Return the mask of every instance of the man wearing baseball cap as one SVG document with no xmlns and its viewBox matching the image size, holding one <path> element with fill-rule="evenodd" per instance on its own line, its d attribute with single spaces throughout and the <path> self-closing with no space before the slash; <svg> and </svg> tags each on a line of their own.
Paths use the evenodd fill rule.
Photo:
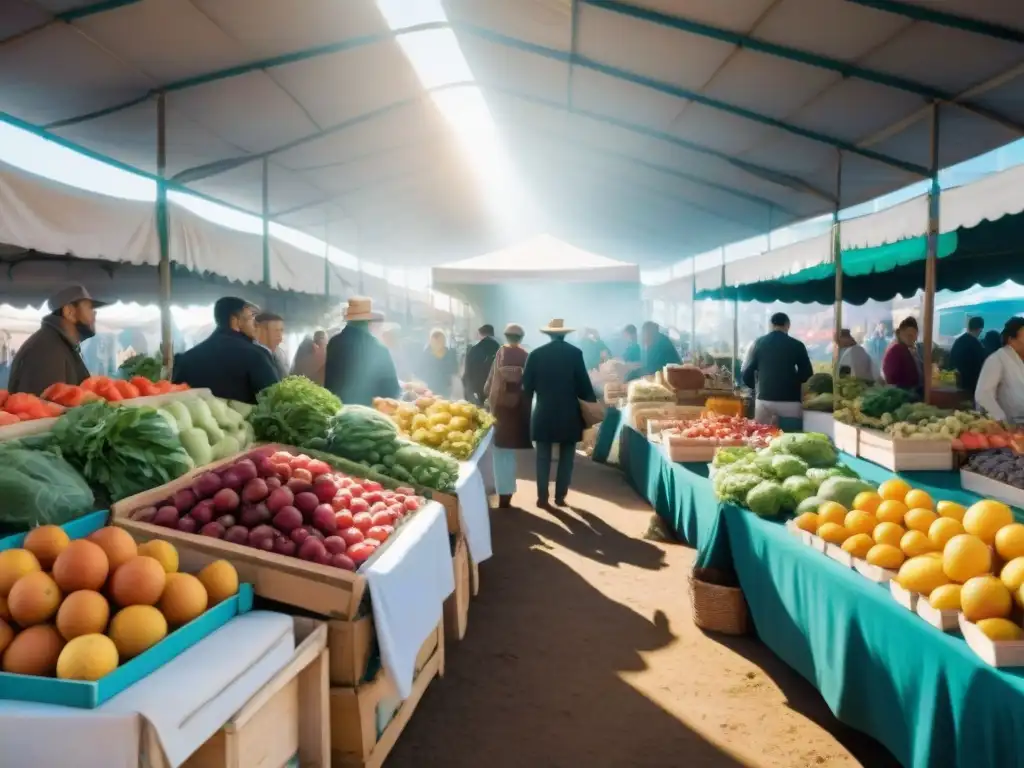
<svg viewBox="0 0 1024 768">
<path fill-rule="evenodd" d="M 11 393 L 22 392 L 38 395 L 55 382 L 78 386 L 90 374 L 81 356 L 80 343 L 95 336 L 95 310 L 107 304 L 94 300 L 83 285 L 70 285 L 55 293 L 48 301 L 49 314 L 42 321 L 41 328 L 29 337 L 17 352 L 12 362 L 8 388 Z"/>
</svg>

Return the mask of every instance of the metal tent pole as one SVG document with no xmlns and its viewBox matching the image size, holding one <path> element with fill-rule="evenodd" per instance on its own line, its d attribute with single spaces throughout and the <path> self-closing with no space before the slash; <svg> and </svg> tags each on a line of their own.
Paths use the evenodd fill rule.
<svg viewBox="0 0 1024 768">
<path fill-rule="evenodd" d="M 842 174 L 843 159 L 842 152 L 838 150 L 836 178 L 836 203 L 832 219 L 832 239 L 831 250 L 835 272 L 835 300 L 833 350 L 833 378 L 838 380 L 840 352 L 838 341 L 843 322 L 843 278 L 842 261 L 841 226 L 839 215 L 841 202 Z"/>
<path fill-rule="evenodd" d="M 325 208 L 324 227 L 325 227 L 324 244 L 324 269 L 325 309 L 329 307 L 330 303 L 330 272 L 329 249 L 330 249 L 329 240 L 330 222 Z"/>
<path fill-rule="evenodd" d="M 172 373 L 173 361 L 173 349 L 171 303 L 171 276 L 169 252 L 169 228 L 167 190 L 165 181 L 166 165 L 166 115 L 165 94 L 161 92 L 157 96 L 157 172 L 156 221 L 159 249 L 158 277 L 159 281 L 159 305 L 161 320 L 161 339 L 163 366 L 169 377 Z"/>
<path fill-rule="evenodd" d="M 269 230 L 269 159 L 265 156 L 262 161 L 262 237 L 263 283 L 266 293 L 267 302 L 269 302 L 269 293 L 271 289 L 271 272 Z"/>
<path fill-rule="evenodd" d="M 925 402 L 929 402 L 932 390 L 932 373 L 934 318 L 934 303 L 937 279 L 936 268 L 940 207 L 940 189 L 938 177 L 940 130 L 940 106 L 936 102 L 932 107 L 930 138 L 930 155 L 931 185 L 929 190 L 927 240 L 923 309 L 924 337 L 923 384 Z"/>
<path fill-rule="evenodd" d="M 691 347 L 691 362 L 696 364 L 697 360 L 696 321 L 696 257 L 692 257 L 691 260 Z"/>
</svg>

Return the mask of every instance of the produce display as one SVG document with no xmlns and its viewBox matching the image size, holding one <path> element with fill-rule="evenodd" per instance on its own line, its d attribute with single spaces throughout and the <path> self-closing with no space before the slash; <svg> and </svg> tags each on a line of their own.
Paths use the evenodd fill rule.
<svg viewBox="0 0 1024 768">
<path fill-rule="evenodd" d="M 671 422 L 663 433 L 675 443 L 686 445 L 705 445 L 740 446 L 745 445 L 757 448 L 765 447 L 770 439 L 781 433 L 777 426 L 761 424 L 741 416 L 725 416 L 705 413 L 701 418 Z"/>
<path fill-rule="evenodd" d="M 404 403 L 394 399 L 376 398 L 373 402 L 373 407 L 391 418 L 398 426 L 401 435 L 415 443 L 434 448 L 459 460 L 466 460 L 471 456 L 482 438 L 495 422 L 490 413 L 465 401 L 452 402 L 440 398 L 421 397 L 412 403 Z"/>
<path fill-rule="evenodd" d="M 852 470 L 838 463 L 838 453 L 827 436 L 816 433 L 783 434 L 773 439 L 767 447 L 757 450 L 747 447 L 724 447 L 718 449 L 713 463 L 716 468 L 713 484 L 717 498 L 746 507 L 759 516 L 772 517 L 817 506 L 827 501 L 851 502 L 856 495 L 870 486 L 860 481 Z"/>
<path fill-rule="evenodd" d="M 983 450 L 972 454 L 963 469 L 1000 482 L 1024 490 L 1024 456 L 1020 455 L 1009 448 L 1001 448 L 994 450 Z"/>
<path fill-rule="evenodd" d="M 37 450 L 26 447 L 22 441 L 13 441 L 0 444 L 0 535 L 25 532 L 34 527 L 46 524 L 63 524 L 97 509 L 97 503 L 92 489 L 79 472 L 55 450 Z"/>
<path fill-rule="evenodd" d="M 400 387 L 401 391 L 400 396 L 401 401 L 406 402 L 413 402 L 422 397 L 433 397 L 433 393 L 423 382 L 415 381 L 409 381 L 407 382 L 400 382 Z"/>
<path fill-rule="evenodd" d="M 124 379 L 132 380 L 136 377 L 140 377 L 156 383 L 161 379 L 163 371 L 163 363 L 159 357 L 140 354 L 136 354 L 124 360 L 117 369 Z"/>
<path fill-rule="evenodd" d="M 380 484 L 336 472 L 328 463 L 299 454 L 259 448 L 240 460 L 197 476 L 189 487 L 177 491 L 171 498 L 133 512 L 132 519 L 174 529 L 184 533 L 209 537 L 351 571 L 368 559 L 393 533 L 406 517 L 425 503 L 411 488 L 383 489 Z"/>
<path fill-rule="evenodd" d="M 330 420 L 342 408 L 342 403 L 333 393 L 302 376 L 289 376 L 261 392 L 257 397 L 257 404 L 247 416 L 259 441 L 276 442 L 292 445 L 305 445 L 311 440 L 321 438 L 326 434 Z"/>
<path fill-rule="evenodd" d="M 53 524 L 35 528 L 27 535 L 23 548 L 0 551 L 0 669 L 6 673 L 96 682 L 116 669 L 120 665 L 150 649 L 170 633 L 202 615 L 210 607 L 238 593 L 238 573 L 231 564 L 221 560 L 208 565 L 197 575 L 179 572 L 178 552 L 168 542 L 156 540 L 138 546 L 127 531 L 114 527 L 101 528 L 84 539 L 71 541 L 65 531 Z"/>
<path fill-rule="evenodd" d="M 957 386 L 958 382 L 956 370 L 944 370 L 934 369 L 932 380 L 934 384 L 944 386 Z"/>
<path fill-rule="evenodd" d="M 814 373 L 807 382 L 805 386 L 806 390 L 803 400 L 803 406 L 805 410 L 832 412 L 834 407 L 833 376 L 829 373 Z"/>
<path fill-rule="evenodd" d="M 9 394 L 7 390 L 0 390 L 0 427 L 9 426 L 23 422 L 51 418 L 58 416 L 63 412 L 63 408 L 33 395 L 24 393 Z"/>
<path fill-rule="evenodd" d="M 630 382 L 627 388 L 627 402 L 632 403 L 675 403 L 676 395 L 672 390 L 657 383 L 642 379 L 638 379 Z"/>
<path fill-rule="evenodd" d="M 325 437 L 307 441 L 306 447 L 344 458 L 362 465 L 373 471 L 395 479 L 447 493 L 453 492 L 459 471 L 458 463 L 451 457 L 432 448 L 414 443 L 399 436 L 397 425 L 391 418 L 373 408 L 356 405 L 349 405 L 343 407 L 331 420 Z"/>
<path fill-rule="evenodd" d="M 156 410 L 169 424 L 196 467 L 237 454 L 251 445 L 255 439 L 254 427 L 245 418 L 254 408 L 248 404 L 225 400 L 209 395 L 197 395 L 166 403 Z"/>
<path fill-rule="evenodd" d="M 165 380 L 154 382 L 138 375 L 129 381 L 101 376 L 90 376 L 77 386 L 60 383 L 49 386 L 42 394 L 42 398 L 66 407 L 73 408 L 93 400 L 102 400 L 110 402 L 118 402 L 141 397 L 185 391 L 190 388 L 185 384 L 174 384 Z"/>
</svg>

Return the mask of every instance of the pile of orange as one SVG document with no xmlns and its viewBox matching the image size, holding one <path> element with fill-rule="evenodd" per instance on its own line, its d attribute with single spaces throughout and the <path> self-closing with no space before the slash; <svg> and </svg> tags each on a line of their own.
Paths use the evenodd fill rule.
<svg viewBox="0 0 1024 768">
<path fill-rule="evenodd" d="M 233 566 L 224 560 L 211 563 L 197 575 L 180 573 L 178 553 L 167 541 L 153 540 L 140 545 L 123 529 L 107 526 L 73 542 L 59 526 L 45 525 L 30 531 L 22 548 L 0 551 L 0 668 L 2 672 L 80 680 L 98 680 L 123 663 L 146 651 L 175 629 L 195 619 L 213 605 L 238 593 L 238 576 Z"/>
</svg>

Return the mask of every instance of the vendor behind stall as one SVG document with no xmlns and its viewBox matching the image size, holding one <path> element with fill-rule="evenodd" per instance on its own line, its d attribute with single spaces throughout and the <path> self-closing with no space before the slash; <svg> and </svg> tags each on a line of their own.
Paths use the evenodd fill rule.
<svg viewBox="0 0 1024 768">
<path fill-rule="evenodd" d="M 49 314 L 42 321 L 41 328 L 29 337 L 14 356 L 8 386 L 10 393 L 20 392 L 38 395 L 51 385 L 57 383 L 80 385 L 90 374 L 81 356 L 80 343 L 95 335 L 95 310 L 106 305 L 93 299 L 82 285 L 71 285 L 54 294 L 48 301 Z"/>
<path fill-rule="evenodd" d="M 949 358 L 949 367 L 956 371 L 958 385 L 961 390 L 972 393 L 976 390 L 981 369 L 988 355 L 984 345 L 980 339 L 984 326 L 984 319 L 978 315 L 968 320 L 966 332 L 959 336 L 954 342 L 951 348 Z"/>
<path fill-rule="evenodd" d="M 375 397 L 398 398 L 401 392 L 393 359 L 386 346 L 370 332 L 369 323 L 383 320 L 382 314 L 373 310 L 371 298 L 351 297 L 345 312 L 346 327 L 328 342 L 327 348 L 324 386 L 342 400 L 343 404 L 356 404 L 370 406 Z"/>
<path fill-rule="evenodd" d="M 652 321 L 648 321 L 643 324 L 641 331 L 643 345 L 641 366 L 627 374 L 627 381 L 655 374 L 667 365 L 681 363 L 681 358 L 679 352 L 668 336 L 662 332 L 659 325 Z"/>
<path fill-rule="evenodd" d="M 185 383 L 194 388 L 208 388 L 216 397 L 254 404 L 258 393 L 281 380 L 270 353 L 256 342 L 256 316 L 258 307 L 238 297 L 223 297 L 214 304 L 215 329 L 209 337 L 191 349 L 176 356 L 173 368 L 174 383 Z"/>
<path fill-rule="evenodd" d="M 978 381 L 975 396 L 978 406 L 991 418 L 1016 424 L 1024 423 L 1024 358 L 1024 318 L 1014 316 L 1005 324 L 1002 334 L 1003 345 L 1000 350 L 985 359 Z"/>
</svg>

